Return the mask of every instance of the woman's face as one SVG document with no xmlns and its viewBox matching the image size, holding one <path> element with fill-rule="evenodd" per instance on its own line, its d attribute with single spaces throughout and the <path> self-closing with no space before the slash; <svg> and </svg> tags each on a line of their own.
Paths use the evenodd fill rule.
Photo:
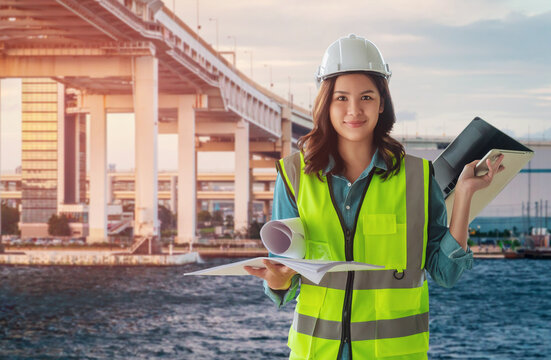
<svg viewBox="0 0 551 360">
<path fill-rule="evenodd" d="M 384 103 L 375 83 L 369 76 L 359 73 L 353 73 L 339 76 L 336 80 L 329 109 L 331 122 L 338 135 L 339 142 L 347 141 L 350 142 L 372 142 L 374 129 L 377 123 L 379 115 L 384 109 Z"/>
</svg>

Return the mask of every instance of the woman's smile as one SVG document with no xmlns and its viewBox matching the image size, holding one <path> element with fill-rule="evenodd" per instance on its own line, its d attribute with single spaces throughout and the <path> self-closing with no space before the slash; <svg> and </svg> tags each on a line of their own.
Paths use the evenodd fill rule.
<svg viewBox="0 0 551 360">
<path fill-rule="evenodd" d="M 367 75 L 359 73 L 354 73 L 339 76 L 336 80 L 329 110 L 331 123 L 337 134 L 340 143 L 349 142 L 354 142 L 371 143 L 374 129 L 377 124 L 379 115 L 384 109 L 381 100 L 381 96 L 374 81 Z"/>
<path fill-rule="evenodd" d="M 344 121 L 344 123 L 348 126 L 352 128 L 357 128 L 362 126 L 368 122 L 365 120 L 354 119 L 352 120 Z"/>
</svg>

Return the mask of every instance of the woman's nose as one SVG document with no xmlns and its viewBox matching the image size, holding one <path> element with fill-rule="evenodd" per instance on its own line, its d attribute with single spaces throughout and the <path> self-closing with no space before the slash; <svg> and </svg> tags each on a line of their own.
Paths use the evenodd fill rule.
<svg viewBox="0 0 551 360">
<path fill-rule="evenodd" d="M 361 114 L 362 110 L 360 105 L 358 101 L 352 100 L 353 101 L 349 101 L 348 112 L 351 115 L 357 115 Z"/>
</svg>

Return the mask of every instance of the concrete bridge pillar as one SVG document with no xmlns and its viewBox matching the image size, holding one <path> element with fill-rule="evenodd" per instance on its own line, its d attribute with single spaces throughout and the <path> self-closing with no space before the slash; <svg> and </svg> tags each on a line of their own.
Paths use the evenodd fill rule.
<svg viewBox="0 0 551 360">
<path fill-rule="evenodd" d="M 181 95 L 178 100 L 178 201 L 177 208 L 178 215 L 177 224 L 178 230 L 177 243 L 195 242 L 197 198 L 196 190 L 197 176 L 196 162 L 195 139 L 195 95 Z"/>
<path fill-rule="evenodd" d="M 177 211 L 177 176 L 171 176 L 170 187 L 170 195 L 171 193 L 170 200 L 170 208 L 171 212 L 176 213 Z"/>
<path fill-rule="evenodd" d="M 135 128 L 135 218 L 134 234 L 144 236 L 159 236 L 158 215 L 157 147 L 158 129 L 158 59 L 151 56 L 135 58 L 134 98 Z"/>
<path fill-rule="evenodd" d="M 291 118 L 292 116 L 290 108 L 285 107 L 282 111 L 282 115 L 281 132 L 282 132 L 281 139 L 281 157 L 285 157 L 290 155 L 292 151 L 292 122 Z"/>
<path fill-rule="evenodd" d="M 114 200 L 114 174 L 107 174 L 107 204 L 113 204 Z"/>
<path fill-rule="evenodd" d="M 250 154 L 249 147 L 249 122 L 242 120 L 237 123 L 235 134 L 235 181 L 234 224 L 234 231 L 245 234 L 248 228 L 251 208 Z"/>
<path fill-rule="evenodd" d="M 270 202 L 269 200 L 265 200 L 264 202 L 263 200 L 263 213 L 265 222 L 270 221 L 271 219 L 270 212 L 271 214 Z"/>
<path fill-rule="evenodd" d="M 106 121 L 105 98 L 101 95 L 89 95 L 90 123 L 90 192 L 89 215 L 89 235 L 87 239 L 87 243 L 99 243 L 107 241 L 107 157 L 106 130 Z"/>
<path fill-rule="evenodd" d="M 266 222 L 270 220 L 271 220 L 271 209 L 270 204 L 271 200 L 264 200 L 263 203 L 263 211 L 265 223 Z M 270 182 L 265 182 L 264 185 L 264 191 L 270 191 Z"/>
</svg>

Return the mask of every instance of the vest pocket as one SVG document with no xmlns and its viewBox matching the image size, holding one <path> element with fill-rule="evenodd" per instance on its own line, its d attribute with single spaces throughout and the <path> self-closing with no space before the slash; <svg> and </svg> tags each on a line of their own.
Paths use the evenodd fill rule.
<svg viewBox="0 0 551 360">
<path fill-rule="evenodd" d="M 328 244 L 326 242 L 322 242 L 307 240 L 307 252 L 306 257 L 307 259 L 324 260 L 332 260 L 332 259 Z"/>
<path fill-rule="evenodd" d="M 381 289 L 377 291 L 376 300 L 376 311 L 379 321 L 377 327 L 376 353 L 378 357 L 402 356 L 407 354 L 426 353 L 429 347 L 428 308 L 428 298 L 424 298 L 428 293 L 428 289 L 425 284 L 424 287 L 408 289 Z"/>
<path fill-rule="evenodd" d="M 395 234 L 397 230 L 396 225 L 396 214 L 367 214 L 364 218 L 364 231 L 366 235 L 386 235 Z"/>
<path fill-rule="evenodd" d="M 377 358 L 382 357 L 380 358 L 391 357 L 400 356 L 400 359 L 409 359 L 426 358 L 426 354 L 429 349 L 429 331 L 417 334 L 403 337 L 383 339 L 376 340 L 376 344 L 375 349 Z M 418 354 L 418 356 L 414 356 L 414 354 Z"/>
<path fill-rule="evenodd" d="M 316 343 L 318 339 L 312 336 L 310 332 L 315 332 L 316 325 L 320 316 L 320 312 L 325 300 L 327 289 L 323 287 L 307 285 L 301 285 L 301 290 L 297 300 L 293 322 L 289 334 L 288 345 L 291 350 L 290 359 L 308 359 L 315 358 Z M 298 314 L 308 317 L 314 322 L 313 326 L 301 323 Z"/>
<path fill-rule="evenodd" d="M 400 271 L 405 269 L 407 261 L 407 230 L 405 224 L 397 224 L 395 214 L 368 214 L 364 216 L 363 229 L 363 233 L 365 237 L 365 249 L 364 251 L 366 263 L 382 265 L 389 269 L 396 269 Z"/>
</svg>

